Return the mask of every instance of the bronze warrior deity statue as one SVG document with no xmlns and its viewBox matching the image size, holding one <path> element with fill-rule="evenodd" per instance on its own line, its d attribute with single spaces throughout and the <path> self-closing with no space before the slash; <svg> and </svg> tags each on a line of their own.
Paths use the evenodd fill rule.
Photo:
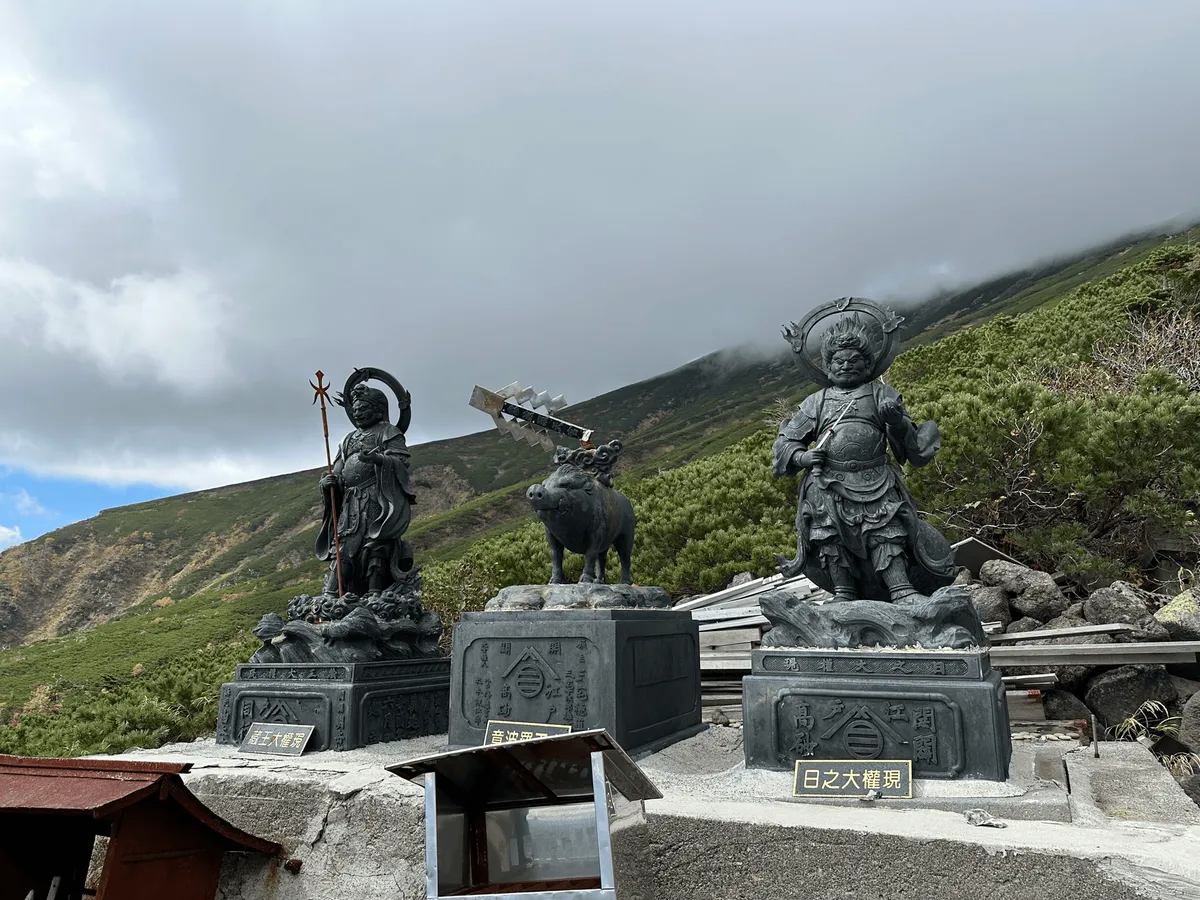
<svg viewBox="0 0 1200 900">
<path fill-rule="evenodd" d="M 803 573 L 839 600 L 915 600 L 951 583 L 956 571 L 950 546 L 940 533 L 919 517 L 899 465 L 925 466 L 933 459 L 941 441 L 934 421 L 915 425 L 896 390 L 880 380 L 898 350 L 895 332 L 902 319 L 867 300 L 846 298 L 815 309 L 803 322 L 784 328 L 799 363 L 821 386 L 781 425 L 774 447 L 774 475 L 784 477 L 804 472 L 799 489 L 797 557 L 791 561 L 780 558 L 780 570 L 786 577 Z M 818 322 L 836 315 L 841 316 L 822 336 L 819 368 L 807 355 L 807 339 Z"/>
<path fill-rule="evenodd" d="M 336 402 L 345 407 L 355 429 L 341 441 L 331 472 L 319 480 L 324 499 L 324 512 L 316 544 L 316 556 L 331 563 L 324 587 L 325 594 L 338 594 L 337 555 L 341 557 L 342 583 L 346 593 L 363 596 L 388 590 L 405 580 L 413 568 L 413 546 L 403 537 L 411 522 L 411 506 L 415 499 L 410 472 L 410 455 L 403 432 L 411 418 L 409 395 L 393 377 L 379 369 L 357 369 Z M 398 423 L 390 423 L 387 394 L 366 384 L 368 377 L 382 381 L 395 391 L 401 408 Z M 337 547 L 334 536 L 336 507 Z"/>
</svg>

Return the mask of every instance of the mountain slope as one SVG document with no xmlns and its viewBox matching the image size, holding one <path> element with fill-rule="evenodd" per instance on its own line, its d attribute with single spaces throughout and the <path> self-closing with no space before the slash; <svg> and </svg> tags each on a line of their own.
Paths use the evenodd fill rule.
<svg viewBox="0 0 1200 900">
<path fill-rule="evenodd" d="M 256 580 L 274 590 L 312 580 L 321 569 L 311 555 L 320 500 L 315 486 L 320 470 L 311 470 L 109 510 L 0 554 L 0 649 L 79 631 L 153 602 L 165 605 L 201 593 L 236 593 L 238 585 Z M 720 351 L 644 382 L 627 386 L 571 407 L 569 417 L 595 428 L 600 439 L 623 438 L 627 447 L 624 472 L 635 475 L 672 467 L 728 447 L 757 430 L 775 401 L 796 399 L 806 390 L 781 339 L 776 355 L 750 349 Z M 477 537 L 513 527 L 528 516 L 522 488 L 546 470 L 546 453 L 488 431 L 412 447 L 419 500 L 411 535 L 422 563 L 448 559 Z M 901 309 L 906 318 L 902 333 L 908 344 L 926 342 L 997 314 L 1014 314 L 1060 298 L 1083 282 L 1100 278 L 1145 256 L 1158 245 L 1200 237 L 1200 227 L 1174 236 L 1153 235 L 1130 238 L 1065 259 L 1054 260 L 963 290 L 947 291 L 922 304 Z"/>
<path fill-rule="evenodd" d="M 1192 538 L 1200 488 L 1200 404 L 1190 332 L 1176 328 L 1166 344 L 1147 344 L 1144 329 L 1200 315 L 1200 244 L 1160 249 L 1147 261 L 1065 296 L 1056 294 L 1029 316 L 1002 317 L 901 354 L 890 376 L 918 419 L 931 415 L 944 429 L 938 464 L 910 472 L 908 483 L 929 520 L 955 538 L 966 528 L 1042 567 L 1090 577 L 1106 573 L 1136 581 L 1147 571 L 1150 527 L 1176 524 L 1167 536 Z M 258 644 L 249 631 L 263 613 L 281 611 L 292 595 L 318 587 L 318 568 L 307 562 L 297 566 L 276 564 L 266 576 L 200 591 L 187 599 L 140 603 L 98 627 L 0 652 L 0 753 L 76 756 L 191 739 L 213 731 L 218 687 Z M 733 425 L 707 438 L 715 446 L 745 428 L 749 436 L 685 465 L 652 472 L 660 459 L 617 477 L 640 519 L 633 574 L 678 596 L 720 588 L 738 571 L 772 572 L 776 554 L 794 548 L 795 481 L 770 477 L 772 433 L 759 410 L 756 424 Z M 424 557 L 424 601 L 450 624 L 466 609 L 479 609 L 499 587 L 546 577 L 545 541 L 537 521 L 524 515 L 517 523 L 498 521 L 485 538 L 454 549 L 446 542 Z M 221 512 L 219 492 L 207 492 L 180 516 L 179 497 L 156 507 L 160 530 L 213 503 Z M 486 509 L 496 496 L 474 500 L 425 521 L 459 522 L 465 511 Z M 573 554 L 567 563 L 567 577 L 578 576 L 581 560 Z M 250 495 L 262 486 L 239 486 L 225 495 Z M 1024 427 L 1033 428 L 1034 440 L 1011 440 Z M 1023 485 L 1016 492 L 1006 487 L 1014 476 Z M 1179 564 L 1195 569 L 1195 553 Z"/>
</svg>

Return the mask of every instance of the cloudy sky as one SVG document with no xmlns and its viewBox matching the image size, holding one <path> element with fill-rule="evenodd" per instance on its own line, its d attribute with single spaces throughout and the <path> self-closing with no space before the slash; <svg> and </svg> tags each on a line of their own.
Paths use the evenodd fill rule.
<svg viewBox="0 0 1200 900">
<path fill-rule="evenodd" d="M 465 405 L 474 382 L 496 387 L 518 379 L 578 400 L 659 373 L 719 347 L 750 341 L 778 342 L 778 324 L 819 302 L 852 292 L 887 299 L 981 277 L 1200 211 L 1199 4 L 1192 0 L 809 2 L 402 0 L 175 0 L 171 2 L 0 0 L 0 544 L 12 543 L 118 503 L 320 465 L 324 451 L 308 381 L 319 367 L 340 384 L 354 364 L 388 368 L 414 395 L 413 443 L 482 429 L 488 422 Z"/>
</svg>

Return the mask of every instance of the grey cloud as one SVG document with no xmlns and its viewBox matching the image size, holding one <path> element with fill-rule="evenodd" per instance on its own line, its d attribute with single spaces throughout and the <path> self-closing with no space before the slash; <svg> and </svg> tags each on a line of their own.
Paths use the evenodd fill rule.
<svg viewBox="0 0 1200 900">
<path fill-rule="evenodd" d="M 184 263 L 215 277 L 233 303 L 236 328 L 224 336 L 230 367 L 246 386 L 188 399 L 152 381 L 114 388 L 80 360 L 67 366 L 30 351 L 17 357 L 32 386 L 0 407 L 4 420 L 68 448 L 85 437 L 119 446 L 138 435 L 201 453 L 243 447 L 284 463 L 284 450 L 313 444 L 307 380 L 318 366 L 339 382 L 354 364 L 392 369 L 415 395 L 414 439 L 437 438 L 487 425 L 466 403 L 471 385 L 524 380 L 577 400 L 658 373 L 724 345 L 777 342 L 778 326 L 820 301 L 849 293 L 903 296 L 978 278 L 1200 209 L 1200 120 L 1190 114 L 1200 79 L 1200 7 L 1188 0 L 1131 7 L 1125 3 L 962 4 L 632 3 L 253 4 L 180 2 L 169 4 L 28 3 L 34 62 L 47 79 L 99 84 L 148 136 L 156 165 L 178 191 L 175 201 L 39 202 L 22 210 L 19 251 L 61 274 L 102 283 L 131 271 L 169 272 Z M 68 419 L 55 406 L 67 395 L 79 398 Z M 0 359 L 0 375 L 12 378 L 18 362 Z"/>
</svg>

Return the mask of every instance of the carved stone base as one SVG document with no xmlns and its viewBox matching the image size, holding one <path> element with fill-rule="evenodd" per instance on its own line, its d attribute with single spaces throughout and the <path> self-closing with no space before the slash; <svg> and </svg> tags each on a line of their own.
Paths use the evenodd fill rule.
<svg viewBox="0 0 1200 900">
<path fill-rule="evenodd" d="M 914 778 L 968 778 L 1003 781 L 1008 777 L 1011 746 L 1005 691 L 999 673 L 991 669 L 988 651 L 930 651 L 793 649 L 753 651 L 752 673 L 743 679 L 744 748 L 747 768 L 792 770 L 797 759 L 862 760 L 866 768 L 872 760 L 912 760 Z"/>
<path fill-rule="evenodd" d="M 990 646 L 967 590 L 957 585 L 938 589 L 931 597 L 918 596 L 897 603 L 869 600 L 829 602 L 817 606 L 806 596 L 797 596 L 784 589 L 765 594 L 760 600 L 761 613 L 774 625 L 762 640 L 762 647 L 809 647 L 851 649 L 866 647 L 911 647 L 964 649 Z"/>
<path fill-rule="evenodd" d="M 450 661 L 446 658 L 343 664 L 239 664 L 236 681 L 222 685 L 217 727 L 217 743 L 238 745 L 253 722 L 274 722 L 316 726 L 306 750 L 350 750 L 376 743 L 447 732 L 450 682 Z"/>
<path fill-rule="evenodd" d="M 515 585 L 504 588 L 486 604 L 486 610 L 592 609 L 669 609 L 672 604 L 669 594 L 662 587 L 593 583 L 573 583 L 542 585 Z"/>
<path fill-rule="evenodd" d="M 576 731 L 604 727 L 626 750 L 688 736 L 701 726 L 701 712 L 698 626 L 688 612 L 669 610 L 562 610 L 465 613 L 454 631 L 449 741 L 454 748 L 481 744 L 488 720 L 566 724 Z"/>
</svg>

